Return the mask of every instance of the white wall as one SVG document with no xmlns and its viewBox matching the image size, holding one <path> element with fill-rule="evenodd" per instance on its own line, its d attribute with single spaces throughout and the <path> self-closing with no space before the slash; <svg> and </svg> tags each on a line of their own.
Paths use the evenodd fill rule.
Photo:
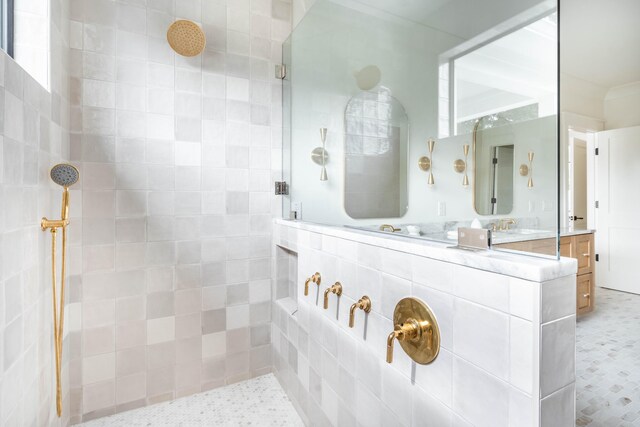
<svg viewBox="0 0 640 427">
<path fill-rule="evenodd" d="M 605 127 L 607 130 L 634 126 L 640 125 L 640 81 L 625 85 L 614 87 L 607 91 L 604 101 L 604 109 Z"/>
<path fill-rule="evenodd" d="M 608 89 L 598 85 L 570 75 L 562 73 L 560 79 L 560 111 L 564 112 L 568 112 L 584 116 L 596 118 L 603 118 L 604 114 L 603 101 Z"/>
</svg>

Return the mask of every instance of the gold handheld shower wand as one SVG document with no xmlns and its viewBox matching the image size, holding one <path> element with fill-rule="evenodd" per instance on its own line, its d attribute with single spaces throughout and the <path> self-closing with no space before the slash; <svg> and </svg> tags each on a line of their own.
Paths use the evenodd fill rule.
<svg viewBox="0 0 640 427">
<path fill-rule="evenodd" d="M 62 412 L 62 393 L 61 380 L 62 346 L 64 318 L 65 285 L 66 265 L 66 254 L 67 226 L 69 223 L 69 187 L 77 182 L 79 178 L 79 170 L 70 164 L 58 164 L 51 169 L 50 174 L 52 180 L 57 184 L 63 187 L 61 214 L 61 220 L 50 220 L 43 216 L 41 222 L 41 227 L 43 231 L 50 230 L 52 238 L 51 248 L 52 252 L 52 290 L 54 342 L 56 377 L 56 406 L 58 418 Z M 56 235 L 59 227 L 62 229 L 62 249 L 61 272 L 59 292 L 59 303 L 57 298 L 56 255 Z"/>
</svg>

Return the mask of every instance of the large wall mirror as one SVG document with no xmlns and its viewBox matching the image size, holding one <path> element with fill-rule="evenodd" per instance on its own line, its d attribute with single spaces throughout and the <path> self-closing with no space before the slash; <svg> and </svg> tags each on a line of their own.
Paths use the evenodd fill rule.
<svg viewBox="0 0 640 427">
<path fill-rule="evenodd" d="M 514 154 L 515 150 L 514 141 L 514 133 L 510 130 L 509 120 L 498 116 L 490 116 L 479 119 L 474 127 L 473 134 L 474 190 L 474 208 L 477 213 L 483 215 L 502 215 L 511 213 L 513 209 L 514 195 Z"/>
<path fill-rule="evenodd" d="M 409 120 L 404 108 L 400 102 L 392 96 L 389 90 L 382 87 L 371 91 L 362 91 L 350 99 L 345 110 L 345 160 L 344 205 L 346 213 L 352 218 L 362 219 L 367 218 L 393 218 L 403 216 L 407 210 L 407 165 Z"/>
</svg>

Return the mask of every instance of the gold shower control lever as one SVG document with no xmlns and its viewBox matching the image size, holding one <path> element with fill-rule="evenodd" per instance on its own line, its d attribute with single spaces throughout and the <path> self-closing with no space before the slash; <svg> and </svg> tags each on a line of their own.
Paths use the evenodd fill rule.
<svg viewBox="0 0 640 427">
<path fill-rule="evenodd" d="M 306 296 L 308 295 L 309 287 L 309 283 L 312 282 L 319 286 L 320 286 L 321 282 L 321 274 L 317 271 L 315 274 L 310 277 L 306 279 L 305 284 L 304 291 L 304 295 Z"/>
<path fill-rule="evenodd" d="M 393 359 L 394 343 L 397 338 L 406 353 L 416 362 L 420 364 L 429 364 L 438 356 L 440 345 L 440 333 L 437 321 L 431 309 L 422 301 L 416 298 L 404 298 L 397 303 L 394 312 L 394 331 L 389 334 L 387 341 L 387 355 L 386 359 L 387 363 L 392 363 Z"/>
<path fill-rule="evenodd" d="M 361 298 L 355 303 L 351 306 L 349 314 L 349 327 L 352 328 L 354 327 L 355 311 L 357 308 L 362 309 L 365 313 L 369 313 L 371 310 L 371 301 L 369 297 L 365 295 Z"/>
<path fill-rule="evenodd" d="M 333 293 L 337 295 L 338 297 L 341 296 L 342 292 L 342 286 L 339 281 L 335 283 L 335 284 L 328 288 L 324 291 L 324 309 L 328 309 L 328 301 L 329 293 Z"/>
</svg>

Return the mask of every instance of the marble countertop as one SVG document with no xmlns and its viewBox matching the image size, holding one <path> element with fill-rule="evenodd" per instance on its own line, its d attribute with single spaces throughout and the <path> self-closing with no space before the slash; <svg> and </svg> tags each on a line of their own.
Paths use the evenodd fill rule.
<svg viewBox="0 0 640 427">
<path fill-rule="evenodd" d="M 453 247 L 455 240 L 436 241 L 430 240 L 424 236 L 420 238 L 411 238 L 407 235 L 384 233 L 349 227 L 318 224 L 292 220 L 274 219 L 276 224 L 367 244 L 398 251 L 417 255 L 492 272 L 534 281 L 546 281 L 574 274 L 577 270 L 577 263 L 576 259 L 566 258 L 556 259 L 552 257 L 533 256 L 522 253 L 489 250 L 473 251 Z"/>
</svg>

